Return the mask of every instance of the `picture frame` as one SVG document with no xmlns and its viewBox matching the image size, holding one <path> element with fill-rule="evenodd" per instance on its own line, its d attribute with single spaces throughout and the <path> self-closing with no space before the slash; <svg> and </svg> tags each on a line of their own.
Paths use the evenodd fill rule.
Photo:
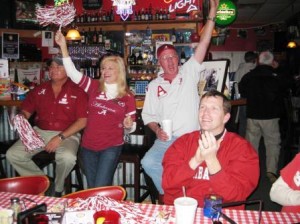
<svg viewBox="0 0 300 224">
<path fill-rule="evenodd" d="M 224 92 L 225 88 L 226 81 L 229 64 L 229 60 L 227 59 L 221 59 L 223 60 L 218 60 L 204 61 L 203 63 L 205 67 L 205 71 L 204 69 L 200 74 L 200 79 L 198 85 L 198 89 L 200 97 L 201 96 L 206 92 L 212 89 L 216 89 L 220 92 Z"/>
</svg>

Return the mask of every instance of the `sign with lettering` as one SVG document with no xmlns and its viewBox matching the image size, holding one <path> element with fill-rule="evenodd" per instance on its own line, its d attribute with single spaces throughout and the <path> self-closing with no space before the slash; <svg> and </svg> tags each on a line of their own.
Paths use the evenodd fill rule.
<svg viewBox="0 0 300 224">
<path fill-rule="evenodd" d="M 196 4 L 195 0 L 178 0 L 173 2 L 173 0 L 164 0 L 165 3 L 169 4 L 169 12 L 175 12 L 177 10 L 183 10 L 181 9 L 186 8 L 186 13 L 188 13 L 192 11 L 198 10 L 198 8 Z"/>
<path fill-rule="evenodd" d="M 6 32 L 8 33 L 2 33 L 2 58 L 11 59 L 19 59 L 19 34 L 17 33 L 10 33 Z"/>
<path fill-rule="evenodd" d="M 216 15 L 216 25 L 222 27 L 227 26 L 233 23 L 235 20 L 237 16 L 237 10 L 236 6 L 232 1 L 228 0 L 221 0 L 218 7 Z"/>
<path fill-rule="evenodd" d="M 87 10 L 92 9 L 97 9 L 101 8 L 102 4 L 102 0 L 84 0 L 82 1 L 83 5 L 83 8 Z"/>
</svg>

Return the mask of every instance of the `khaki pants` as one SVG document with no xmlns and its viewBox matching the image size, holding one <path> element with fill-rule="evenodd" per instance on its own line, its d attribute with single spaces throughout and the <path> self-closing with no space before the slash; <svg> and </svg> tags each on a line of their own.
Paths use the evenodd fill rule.
<svg viewBox="0 0 300 224">
<path fill-rule="evenodd" d="M 253 146 L 258 153 L 259 143 L 262 136 L 264 139 L 264 143 L 266 150 L 266 171 L 271 173 L 277 174 L 278 162 L 280 151 L 280 146 L 281 140 L 279 126 L 279 118 L 271 119 L 267 120 L 263 120 L 249 119 L 248 117 L 247 121 L 246 138 Z"/>
<path fill-rule="evenodd" d="M 55 153 L 56 168 L 55 173 L 56 173 L 55 184 L 55 192 L 63 192 L 65 179 L 73 168 L 76 163 L 78 147 L 79 147 L 80 134 L 79 133 L 65 139 L 57 149 Z M 25 151 L 25 147 L 19 139 L 15 144 L 10 147 L 6 154 L 8 160 L 14 168 L 21 176 L 40 175 L 44 175 L 43 171 L 32 161 L 32 157 L 43 150 L 43 149 L 38 150 L 30 153 Z M 57 131 L 52 131 L 44 130 L 34 127 L 34 128 L 41 136 L 45 141 L 46 144 L 55 136 L 61 132 Z"/>
</svg>

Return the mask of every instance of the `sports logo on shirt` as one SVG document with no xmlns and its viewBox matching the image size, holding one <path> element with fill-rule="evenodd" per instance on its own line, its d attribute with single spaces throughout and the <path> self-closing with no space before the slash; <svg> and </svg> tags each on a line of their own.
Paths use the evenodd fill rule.
<svg viewBox="0 0 300 224">
<path fill-rule="evenodd" d="M 61 100 L 60 98 L 59 104 L 68 104 L 67 95 L 66 93 Z"/>
<path fill-rule="evenodd" d="M 167 91 L 162 88 L 163 87 L 159 85 L 157 88 L 157 96 L 159 97 L 167 95 Z"/>
<path fill-rule="evenodd" d="M 106 94 L 104 93 L 106 92 L 103 92 L 99 93 L 99 94 L 96 98 L 96 99 L 101 100 L 106 100 L 107 98 Z"/>
<path fill-rule="evenodd" d="M 45 95 L 46 91 L 46 89 L 42 89 L 39 93 L 38 91 L 38 95 Z"/>
</svg>

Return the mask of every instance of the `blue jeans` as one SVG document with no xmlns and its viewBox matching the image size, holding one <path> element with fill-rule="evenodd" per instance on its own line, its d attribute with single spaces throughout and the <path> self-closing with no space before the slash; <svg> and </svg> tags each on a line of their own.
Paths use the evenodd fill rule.
<svg viewBox="0 0 300 224">
<path fill-rule="evenodd" d="M 156 139 L 153 145 L 147 153 L 146 153 L 141 162 L 142 166 L 146 173 L 150 176 L 153 181 L 153 182 L 160 194 L 164 194 L 162 187 L 162 171 L 163 173 L 162 161 L 165 153 L 171 144 L 175 141 L 177 137 L 171 137 L 173 138 L 169 141 L 162 141 L 158 139 Z"/>
<path fill-rule="evenodd" d="M 123 146 L 124 145 L 115 146 L 104 149 L 106 150 L 96 151 L 90 150 L 86 148 L 82 147 L 81 150 L 81 156 L 84 170 L 87 180 L 88 187 L 91 188 L 102 186 L 107 186 L 112 185 L 114 175 L 119 159 Z"/>
</svg>

